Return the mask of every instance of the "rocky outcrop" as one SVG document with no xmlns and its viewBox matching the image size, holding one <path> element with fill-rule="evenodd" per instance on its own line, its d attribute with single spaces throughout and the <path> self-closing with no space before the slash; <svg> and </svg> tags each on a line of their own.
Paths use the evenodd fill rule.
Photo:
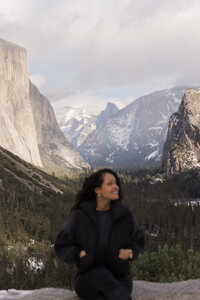
<svg viewBox="0 0 200 300">
<path fill-rule="evenodd" d="M 37 140 L 40 152 L 41 157 L 45 170 L 57 172 L 55 171 L 59 168 L 58 173 L 62 173 L 66 167 L 78 169 L 79 168 L 89 168 L 89 164 L 85 162 L 72 145 L 67 140 L 57 123 L 53 109 L 48 99 L 44 97 L 34 85 L 30 81 L 29 86 L 29 90 L 30 100 L 34 117 L 35 124 L 37 136 Z"/>
<path fill-rule="evenodd" d="M 180 105 L 178 112 L 174 113 L 170 118 L 169 122 L 167 139 L 163 151 L 163 157 L 162 166 L 166 174 L 172 174 L 186 170 L 192 168 L 200 167 L 200 89 L 187 89 Z"/>
<path fill-rule="evenodd" d="M 29 99 L 29 85 L 27 61 L 26 49 L 0 39 L 0 118 L 0 145 L 16 155 L 33 164 L 41 167 L 42 165 L 38 148 L 35 126 L 31 105 Z"/>
<path fill-rule="evenodd" d="M 166 283 L 161 283 L 141 281 L 133 281 L 133 288 L 132 299 L 137 300 L 165 300 L 169 299 L 174 300 L 189 300 L 200 299 L 200 278 L 195 280 L 189 280 L 180 282 Z M 28 291 L 15 291 L 17 290 L 0 291 L 0 299 L 4 300 L 9 299 L 13 299 L 36 300 L 40 299 L 45 300 L 79 300 L 75 293 L 65 289 L 49 288 L 38 289 L 40 290 Z"/>
<path fill-rule="evenodd" d="M 108 102 L 106 107 L 105 110 L 102 111 L 97 118 L 96 123 L 101 126 L 102 125 L 104 125 L 106 121 L 110 119 L 113 116 L 119 111 L 118 107 L 113 103 Z"/>
</svg>

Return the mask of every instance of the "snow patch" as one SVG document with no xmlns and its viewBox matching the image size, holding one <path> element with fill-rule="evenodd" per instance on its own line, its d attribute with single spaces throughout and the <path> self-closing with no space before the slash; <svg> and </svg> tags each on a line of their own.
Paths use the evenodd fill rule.
<svg viewBox="0 0 200 300">
<path fill-rule="evenodd" d="M 145 146 L 148 146 L 152 148 L 159 146 L 159 143 L 149 143 Z"/>
<path fill-rule="evenodd" d="M 112 163 L 113 161 L 113 155 L 119 150 L 117 149 L 115 150 L 111 153 L 109 155 L 105 160 L 108 162 Z"/>
<path fill-rule="evenodd" d="M 0 293 L 0 299 L 11 299 L 15 300 L 18 299 L 22 299 L 28 295 L 32 294 L 32 291 L 26 291 L 11 289 L 7 290 L 1 290 Z"/>
<path fill-rule="evenodd" d="M 163 128 L 162 127 L 158 127 L 158 125 L 156 128 L 156 126 L 154 127 L 148 128 L 148 131 L 153 130 L 162 130 Z"/>
<path fill-rule="evenodd" d="M 177 115 L 173 115 L 170 117 L 170 121 L 176 126 L 179 120 L 178 116 Z"/>
<path fill-rule="evenodd" d="M 154 151 L 147 156 L 146 155 L 145 160 L 151 160 L 149 159 L 154 158 L 158 155 L 159 151 L 160 150 L 155 150 L 157 151 Z"/>
<path fill-rule="evenodd" d="M 37 260 L 37 259 L 33 257 L 28 259 L 29 263 L 31 269 L 37 269 L 35 270 L 39 269 L 42 270 L 44 268 L 44 264 L 42 260 Z"/>
<path fill-rule="evenodd" d="M 197 199 L 188 201 L 182 201 L 180 200 L 175 202 L 174 204 L 177 208 L 177 206 L 182 206 L 180 205 L 184 206 L 182 205 L 194 207 L 195 206 L 200 206 L 200 200 L 198 197 Z"/>
<path fill-rule="evenodd" d="M 166 121 L 167 120 L 168 122 L 168 116 L 166 116 L 161 112 L 159 112 L 164 120 Z"/>
</svg>

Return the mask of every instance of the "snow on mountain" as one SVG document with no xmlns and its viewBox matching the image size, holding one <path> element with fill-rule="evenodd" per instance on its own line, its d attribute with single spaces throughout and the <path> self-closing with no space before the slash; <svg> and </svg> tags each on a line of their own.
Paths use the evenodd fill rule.
<svg viewBox="0 0 200 300">
<path fill-rule="evenodd" d="M 142 166 L 159 165 L 161 161 L 163 146 L 166 139 L 169 118 L 171 114 L 177 111 L 186 88 L 184 87 L 176 87 L 169 89 L 155 92 L 137 99 L 127 106 L 116 113 L 100 126 L 90 133 L 83 143 L 78 148 L 81 155 L 93 166 L 111 165 L 120 166 Z"/>
<path fill-rule="evenodd" d="M 75 147 L 80 145 L 81 144 L 82 144 L 85 139 L 96 127 L 95 118 L 96 118 L 95 114 L 94 114 L 90 112 L 85 109 L 79 108 L 66 107 L 66 111 L 63 117 L 59 123 L 61 129 L 67 138 Z"/>
<path fill-rule="evenodd" d="M 118 107 L 113 103 L 108 102 L 105 110 L 101 112 L 97 118 L 96 123 L 99 125 L 104 124 L 104 122 L 105 122 L 111 117 L 119 111 Z"/>
<path fill-rule="evenodd" d="M 78 108 L 66 107 L 66 111 L 63 117 L 59 123 L 61 129 L 70 142 L 76 147 L 79 147 L 85 140 L 97 127 L 102 125 L 103 124 L 111 117 L 116 113 L 119 111 L 119 110 L 115 104 L 111 103 L 107 103 L 107 105 L 104 111 L 103 111 L 98 115 L 96 115 L 83 108 Z"/>
</svg>

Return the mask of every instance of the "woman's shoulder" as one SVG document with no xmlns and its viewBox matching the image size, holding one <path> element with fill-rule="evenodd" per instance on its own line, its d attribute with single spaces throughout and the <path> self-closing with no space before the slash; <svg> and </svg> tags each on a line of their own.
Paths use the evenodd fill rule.
<svg viewBox="0 0 200 300">
<path fill-rule="evenodd" d="M 74 209 L 71 211 L 69 213 L 67 217 L 67 219 L 76 219 L 76 220 L 80 217 L 81 217 L 83 213 L 81 209 L 79 207 L 75 209 Z"/>
<path fill-rule="evenodd" d="M 67 218 L 76 218 L 80 213 L 80 209 L 79 208 L 75 208 L 77 209 L 72 209 L 74 210 L 70 211 Z"/>
<path fill-rule="evenodd" d="M 120 204 L 121 208 L 125 211 L 128 217 L 135 222 L 136 219 L 135 216 L 134 212 L 132 211 L 126 206 L 121 203 Z"/>
<path fill-rule="evenodd" d="M 120 211 L 122 211 L 127 214 L 130 215 L 132 215 L 132 213 L 130 209 L 125 205 L 119 201 L 116 201 L 116 205 Z"/>
<path fill-rule="evenodd" d="M 74 227 L 76 225 L 79 218 L 80 210 L 76 209 L 75 209 L 71 211 L 70 211 L 67 216 L 64 223 L 64 228 L 67 227 Z"/>
</svg>

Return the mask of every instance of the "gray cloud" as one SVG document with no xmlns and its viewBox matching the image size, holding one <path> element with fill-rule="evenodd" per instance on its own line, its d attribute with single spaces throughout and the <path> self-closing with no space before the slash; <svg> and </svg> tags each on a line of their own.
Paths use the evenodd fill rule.
<svg viewBox="0 0 200 300">
<path fill-rule="evenodd" d="M 119 101 L 130 98 L 130 101 L 137 96 L 156 89 L 163 88 L 178 84 L 185 84 L 194 85 L 199 84 L 200 70 L 199 52 L 200 48 L 200 2 L 196 0 L 170 0 L 166 1 L 160 0 L 112 0 L 108 1 L 102 0 L 56 0 L 14 0 L 7 0 L 6 4 L 2 1 L 0 8 L 0 37 L 22 45 L 27 49 L 30 75 L 34 78 L 41 79 L 40 90 L 53 101 L 66 99 L 66 104 L 71 103 L 70 96 L 74 99 L 83 95 L 84 100 L 87 104 L 87 91 L 93 91 L 88 98 L 88 103 L 91 103 L 91 95 L 100 102 L 109 98 L 115 98 Z"/>
</svg>

